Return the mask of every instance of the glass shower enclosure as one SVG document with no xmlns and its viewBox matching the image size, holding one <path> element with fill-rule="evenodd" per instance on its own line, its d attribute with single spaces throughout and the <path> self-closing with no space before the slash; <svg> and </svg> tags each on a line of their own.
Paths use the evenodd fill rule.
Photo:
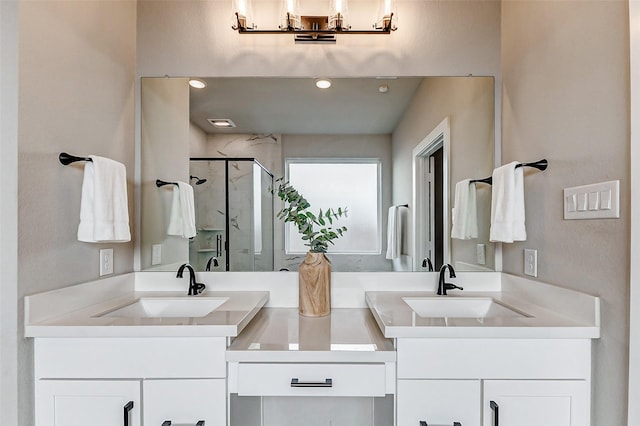
<svg viewBox="0 0 640 426">
<path fill-rule="evenodd" d="M 273 207 L 274 197 L 270 190 L 273 185 L 273 175 L 254 158 L 190 158 L 190 179 L 194 189 L 197 236 L 190 241 L 189 252 L 190 263 L 200 271 L 272 271 L 274 267 Z"/>
</svg>

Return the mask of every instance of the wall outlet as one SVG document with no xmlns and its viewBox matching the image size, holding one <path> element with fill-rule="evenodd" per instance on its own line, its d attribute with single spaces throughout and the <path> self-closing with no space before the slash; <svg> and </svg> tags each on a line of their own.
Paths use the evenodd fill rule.
<svg viewBox="0 0 640 426">
<path fill-rule="evenodd" d="M 486 263 L 486 251 L 485 244 L 477 244 L 476 249 L 477 260 L 477 264 L 481 265 L 485 265 Z"/>
<path fill-rule="evenodd" d="M 100 270 L 99 275 L 101 276 L 111 274 L 113 274 L 113 249 L 101 249 L 99 253 L 100 263 Z"/>
<path fill-rule="evenodd" d="M 152 255 L 151 264 L 154 265 L 158 265 L 162 263 L 162 244 L 153 244 L 152 247 Z"/>
<path fill-rule="evenodd" d="M 537 277 L 537 250 L 531 249 L 524 249 L 524 274 L 530 276 Z"/>
</svg>

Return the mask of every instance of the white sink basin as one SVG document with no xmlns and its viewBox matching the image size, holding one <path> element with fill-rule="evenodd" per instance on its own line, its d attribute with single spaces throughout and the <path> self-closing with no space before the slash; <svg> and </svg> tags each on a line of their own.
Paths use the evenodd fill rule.
<svg viewBox="0 0 640 426">
<path fill-rule="evenodd" d="M 459 297 L 442 296 L 438 297 L 405 297 L 403 299 L 418 316 L 428 318 L 439 318 L 443 317 L 456 318 L 481 318 L 504 317 L 526 317 L 526 315 L 511 309 L 503 305 L 488 297 Z"/>
<path fill-rule="evenodd" d="M 170 298 L 158 297 L 141 298 L 130 304 L 102 315 L 104 317 L 115 317 L 138 318 L 145 317 L 149 318 L 170 317 L 204 317 L 212 312 L 229 299 L 225 297 L 176 297 Z"/>
</svg>

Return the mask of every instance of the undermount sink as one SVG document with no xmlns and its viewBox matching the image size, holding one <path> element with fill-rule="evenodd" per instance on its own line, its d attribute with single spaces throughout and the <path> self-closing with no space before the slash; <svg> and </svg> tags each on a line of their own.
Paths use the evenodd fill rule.
<svg viewBox="0 0 640 426">
<path fill-rule="evenodd" d="M 102 317 L 150 318 L 171 317 L 203 317 L 208 315 L 229 299 L 225 297 L 174 297 L 170 298 L 160 297 L 141 298 L 130 304 L 102 315 Z"/>
<path fill-rule="evenodd" d="M 441 296 L 437 297 L 404 297 L 403 300 L 418 316 L 428 318 L 440 318 L 444 317 L 453 318 L 483 318 L 506 317 L 526 317 L 527 315 L 511 309 L 497 302 L 489 297 L 456 297 Z"/>
</svg>

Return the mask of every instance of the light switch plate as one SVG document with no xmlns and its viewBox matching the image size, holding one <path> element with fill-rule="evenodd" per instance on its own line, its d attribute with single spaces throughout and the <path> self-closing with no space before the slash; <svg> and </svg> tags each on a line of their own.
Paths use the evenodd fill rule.
<svg viewBox="0 0 640 426">
<path fill-rule="evenodd" d="M 99 254 L 100 261 L 99 274 L 101 276 L 106 275 L 113 274 L 113 249 L 100 249 Z"/>
<path fill-rule="evenodd" d="M 481 265 L 485 265 L 486 263 L 486 248 L 485 244 L 477 244 L 476 249 L 477 253 L 477 264 Z"/>
<path fill-rule="evenodd" d="M 152 247 L 152 255 L 151 264 L 154 265 L 158 265 L 162 263 L 162 244 L 153 244 Z"/>
<path fill-rule="evenodd" d="M 619 207 L 619 192 L 620 181 L 616 180 L 564 189 L 564 220 L 581 219 L 599 219 L 620 218 Z M 575 199 L 576 205 L 572 205 Z"/>
<path fill-rule="evenodd" d="M 537 250 L 531 249 L 524 249 L 524 274 L 530 276 L 537 277 Z"/>
</svg>

